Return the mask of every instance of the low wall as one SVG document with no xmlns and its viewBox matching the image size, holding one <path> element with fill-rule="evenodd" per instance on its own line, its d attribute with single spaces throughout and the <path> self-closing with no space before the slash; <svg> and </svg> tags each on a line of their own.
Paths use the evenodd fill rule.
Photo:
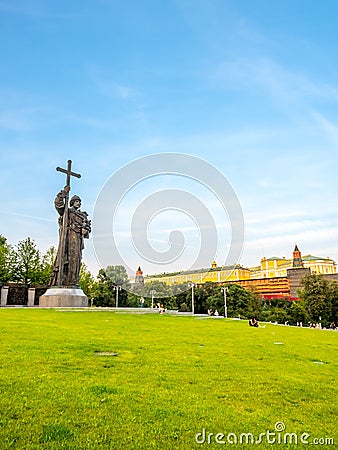
<svg viewBox="0 0 338 450">
<path fill-rule="evenodd" d="M 30 286 L 22 284 L 8 283 L 9 284 L 0 286 L 0 306 L 39 306 L 39 297 L 45 293 L 49 286 Z"/>
</svg>

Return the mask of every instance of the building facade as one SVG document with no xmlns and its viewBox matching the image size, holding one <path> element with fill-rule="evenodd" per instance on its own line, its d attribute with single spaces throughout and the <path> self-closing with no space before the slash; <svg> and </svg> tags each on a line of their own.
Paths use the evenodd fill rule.
<svg viewBox="0 0 338 450">
<path fill-rule="evenodd" d="M 250 268 L 250 279 L 265 278 L 283 277 L 287 276 L 287 271 L 292 268 L 305 268 L 309 269 L 311 274 L 317 274 L 321 275 L 328 274 L 332 274 L 336 273 L 336 262 L 328 257 L 325 258 L 316 256 L 308 255 L 302 256 L 297 245 L 296 245 L 291 259 L 277 257 L 263 258 L 261 260 L 260 266 Z"/>
<path fill-rule="evenodd" d="M 238 265 L 218 267 L 214 260 L 210 268 L 170 273 L 164 273 L 145 277 L 145 282 L 159 281 L 168 285 L 172 285 L 188 283 L 195 283 L 197 286 L 207 282 L 213 282 L 222 284 L 229 283 L 236 283 L 247 289 L 255 290 L 262 298 L 286 298 L 297 299 L 297 291 L 300 287 L 300 280 L 307 274 L 317 274 L 331 276 L 336 273 L 336 263 L 328 257 L 324 258 L 308 255 L 302 257 L 301 253 L 296 245 L 291 259 L 276 257 L 262 258 L 259 266 L 248 268 Z"/>
<path fill-rule="evenodd" d="M 168 285 L 182 284 L 192 282 L 198 284 L 202 284 L 206 282 L 216 282 L 218 283 L 234 281 L 250 278 L 250 270 L 238 265 L 233 266 L 213 267 L 194 270 L 169 273 L 147 276 L 145 278 L 145 282 L 160 281 Z"/>
</svg>

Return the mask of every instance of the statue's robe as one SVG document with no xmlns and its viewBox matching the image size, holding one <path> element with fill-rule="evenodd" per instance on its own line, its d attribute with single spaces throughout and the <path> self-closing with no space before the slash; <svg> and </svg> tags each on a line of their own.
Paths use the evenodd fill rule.
<svg viewBox="0 0 338 450">
<path fill-rule="evenodd" d="M 80 267 L 81 267 L 82 251 L 84 247 L 83 239 L 88 238 L 91 230 L 90 224 L 87 213 L 73 207 L 68 207 L 67 214 L 66 224 L 67 222 L 64 250 L 62 247 L 62 235 L 63 217 L 65 209 L 65 200 L 63 190 L 56 196 L 55 203 L 55 207 L 59 214 L 59 246 L 57 256 L 51 277 L 51 285 L 58 285 L 58 272 L 63 269 L 61 276 L 61 281 L 60 285 L 65 287 L 78 286 Z"/>
</svg>

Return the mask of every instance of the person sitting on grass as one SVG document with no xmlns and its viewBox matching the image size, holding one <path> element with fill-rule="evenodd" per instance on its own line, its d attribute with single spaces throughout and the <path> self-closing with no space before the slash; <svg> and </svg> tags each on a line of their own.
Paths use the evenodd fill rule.
<svg viewBox="0 0 338 450">
<path fill-rule="evenodd" d="M 256 318 L 252 317 L 249 321 L 249 326 L 255 327 L 259 327 L 259 324 Z"/>
</svg>

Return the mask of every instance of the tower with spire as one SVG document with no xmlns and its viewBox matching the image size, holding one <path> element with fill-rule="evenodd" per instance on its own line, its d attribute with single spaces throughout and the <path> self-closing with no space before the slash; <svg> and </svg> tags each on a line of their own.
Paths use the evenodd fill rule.
<svg viewBox="0 0 338 450">
<path fill-rule="evenodd" d="M 144 285 L 144 282 L 143 271 L 142 271 L 140 266 L 139 266 L 137 271 L 136 272 L 135 280 L 135 284 L 142 285 Z"/>
<path fill-rule="evenodd" d="M 299 250 L 297 245 L 296 244 L 293 252 L 293 256 L 292 267 L 295 268 L 302 268 L 304 267 L 301 255 L 301 253 Z"/>
</svg>

